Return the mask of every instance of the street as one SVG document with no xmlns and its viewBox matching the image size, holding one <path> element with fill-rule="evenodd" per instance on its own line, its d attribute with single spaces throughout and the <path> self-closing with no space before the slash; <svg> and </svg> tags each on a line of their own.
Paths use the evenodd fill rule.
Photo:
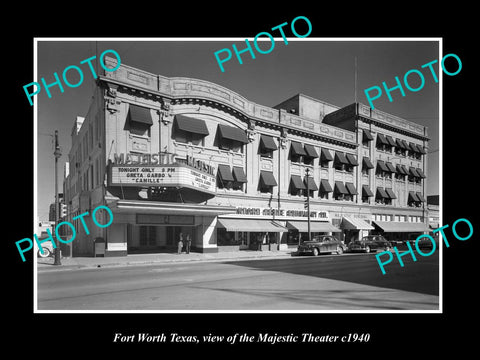
<svg viewBox="0 0 480 360">
<path fill-rule="evenodd" d="M 439 279 L 438 252 L 429 257 L 418 257 L 418 262 L 413 262 L 410 257 L 404 257 L 405 267 L 401 268 L 396 259 L 385 267 L 386 274 L 382 275 L 374 254 L 356 254 L 308 256 L 268 260 L 253 260 L 150 265 L 38 272 L 38 310 L 191 310 L 291 311 L 300 310 L 439 310 Z"/>
</svg>

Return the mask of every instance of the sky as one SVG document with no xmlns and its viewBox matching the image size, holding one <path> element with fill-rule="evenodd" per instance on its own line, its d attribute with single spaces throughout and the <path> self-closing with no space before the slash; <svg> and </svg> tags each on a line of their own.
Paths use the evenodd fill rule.
<svg viewBox="0 0 480 360">
<path fill-rule="evenodd" d="M 232 49 L 234 43 L 240 51 L 245 47 L 244 38 L 230 38 L 218 40 L 207 39 L 191 41 L 175 38 L 153 41 L 105 39 L 92 39 L 82 40 L 63 38 L 59 41 L 37 38 L 37 78 L 31 80 L 39 82 L 43 76 L 47 84 L 54 82 L 54 72 L 60 77 L 66 67 L 74 64 L 83 70 L 84 80 L 76 89 L 65 86 L 63 94 L 57 86 L 50 87 L 51 99 L 47 95 L 43 90 L 33 99 L 37 104 L 37 162 L 37 207 L 39 220 L 48 220 L 49 205 L 54 201 L 54 152 L 53 135 L 56 129 L 59 133 L 59 141 L 62 155 L 59 161 L 59 192 L 62 192 L 63 173 L 71 143 L 70 135 L 76 116 L 86 116 L 92 97 L 95 83 L 87 64 L 79 64 L 84 60 L 110 49 L 115 50 L 120 56 L 122 63 L 151 73 L 169 77 L 190 77 L 209 81 L 223 86 L 258 104 L 272 107 L 299 93 L 342 107 L 357 101 L 369 105 L 363 90 L 376 85 L 380 87 L 383 81 L 393 88 L 396 76 L 402 79 L 405 73 L 411 69 L 421 70 L 422 65 L 439 58 L 439 42 L 435 40 L 422 41 L 415 38 L 404 41 L 343 41 L 316 38 L 288 39 L 288 45 L 280 37 L 269 54 L 255 53 L 256 58 L 252 59 L 248 52 L 242 55 L 243 64 L 239 64 L 234 55 L 231 60 L 223 64 L 225 71 L 221 72 L 213 53 L 224 48 Z M 428 70 L 423 69 L 425 80 L 424 87 L 416 93 L 406 90 L 403 98 L 398 90 L 392 92 L 393 101 L 389 102 L 386 94 L 374 102 L 375 108 L 388 113 L 427 126 L 430 140 L 427 179 L 427 195 L 439 194 L 438 178 L 439 164 L 439 94 L 441 86 L 433 80 Z M 68 72 L 70 83 L 75 83 L 80 80 L 72 70 Z M 413 75 L 410 86 L 420 86 Z M 259 43 L 262 49 L 269 49 L 270 43 Z M 434 68 L 438 75 L 438 63 Z M 29 106 L 27 96 L 24 103 Z"/>
</svg>

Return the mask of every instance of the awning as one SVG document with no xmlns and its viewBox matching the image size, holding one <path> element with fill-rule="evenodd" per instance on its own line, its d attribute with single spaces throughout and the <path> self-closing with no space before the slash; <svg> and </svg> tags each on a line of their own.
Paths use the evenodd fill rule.
<svg viewBox="0 0 480 360">
<path fill-rule="evenodd" d="M 345 185 L 350 195 L 354 195 L 358 194 L 358 193 L 353 183 L 349 182 L 346 182 Z"/>
<path fill-rule="evenodd" d="M 377 133 L 377 143 L 388 145 L 389 145 L 389 143 L 386 139 L 384 135 L 380 133 Z"/>
<path fill-rule="evenodd" d="M 345 194 L 349 194 L 349 193 L 344 184 L 342 181 L 335 181 L 335 191 L 336 193 Z"/>
<path fill-rule="evenodd" d="M 318 158 L 319 156 L 314 146 L 309 144 L 305 144 L 304 149 L 306 152 L 308 157 L 313 158 Z"/>
<path fill-rule="evenodd" d="M 240 142 L 245 144 L 248 143 L 248 139 L 246 135 L 245 131 L 239 128 L 218 124 L 218 130 L 220 135 L 223 139 L 227 139 Z"/>
<path fill-rule="evenodd" d="M 335 161 L 336 163 L 349 164 L 349 162 L 346 157 L 344 153 L 342 152 L 336 151 L 335 154 Z"/>
<path fill-rule="evenodd" d="M 377 187 L 376 193 L 376 197 L 384 198 L 385 199 L 389 199 L 389 196 L 388 195 L 383 188 L 384 187 Z"/>
<path fill-rule="evenodd" d="M 426 176 L 422 170 L 421 168 L 416 168 L 416 170 L 418 174 L 421 178 L 426 178 Z"/>
<path fill-rule="evenodd" d="M 417 196 L 420 202 L 426 202 L 425 198 L 423 196 L 420 192 L 416 192 L 416 196 Z"/>
<path fill-rule="evenodd" d="M 347 152 L 346 157 L 350 165 L 357 166 L 358 166 L 358 164 L 356 156 L 352 154 L 348 154 Z"/>
<path fill-rule="evenodd" d="M 333 157 L 328 149 L 322 148 L 321 150 L 320 159 L 323 161 L 328 161 L 328 162 L 333 160 Z"/>
<path fill-rule="evenodd" d="M 397 198 L 392 189 L 390 188 L 385 188 L 385 191 L 390 199 L 395 199 Z"/>
<path fill-rule="evenodd" d="M 427 153 L 424 147 L 420 145 L 417 145 L 417 147 L 419 151 L 421 154 L 425 154 Z"/>
<path fill-rule="evenodd" d="M 322 192 L 326 192 L 328 193 L 333 191 L 333 190 L 327 179 L 321 179 L 320 184 L 320 189 Z"/>
<path fill-rule="evenodd" d="M 218 218 L 217 223 L 217 227 L 226 229 L 227 231 L 246 232 L 287 232 L 288 229 L 275 221 L 263 219 L 238 219 L 222 218 Z"/>
<path fill-rule="evenodd" d="M 272 136 L 265 135 L 261 135 L 260 143 L 263 149 L 269 151 L 274 151 L 278 149 L 277 145 L 276 145 Z"/>
<path fill-rule="evenodd" d="M 360 219 L 356 219 L 351 217 L 344 216 L 342 219 L 341 227 L 344 229 L 351 230 L 372 230 L 375 228 L 369 224 L 365 221 Z"/>
<path fill-rule="evenodd" d="M 176 125 L 179 130 L 185 131 L 206 136 L 206 135 L 210 135 L 206 125 L 205 121 L 198 119 L 193 118 L 183 115 L 175 115 Z"/>
<path fill-rule="evenodd" d="M 429 230 L 424 223 L 403 222 L 385 221 L 373 221 L 377 226 L 385 232 L 428 232 Z"/>
<path fill-rule="evenodd" d="M 386 139 L 389 144 L 389 145 L 394 146 L 396 146 L 396 143 L 392 136 L 388 135 L 387 134 Z"/>
<path fill-rule="evenodd" d="M 409 143 L 411 149 L 412 149 L 413 152 L 417 152 L 419 151 L 416 145 L 417 144 L 415 144 L 412 142 Z"/>
<path fill-rule="evenodd" d="M 340 232 L 342 231 L 328 222 L 310 221 L 310 232 Z M 287 228 L 292 229 L 298 230 L 300 232 L 308 232 L 308 221 L 307 220 L 303 221 L 287 221 Z"/>
<path fill-rule="evenodd" d="M 410 167 L 409 170 L 410 174 L 415 177 L 420 177 L 420 176 L 417 172 L 416 168 L 414 167 Z"/>
<path fill-rule="evenodd" d="M 232 173 L 231 169 L 229 165 L 219 164 L 218 167 L 218 173 L 223 181 L 235 181 L 233 176 Z"/>
<path fill-rule="evenodd" d="M 408 171 L 405 169 L 403 165 L 399 164 L 397 164 L 396 169 L 398 174 L 404 175 L 408 175 Z"/>
<path fill-rule="evenodd" d="M 389 172 L 389 170 L 386 166 L 384 161 L 382 160 L 377 160 L 377 169 L 379 166 L 381 170 L 387 172 Z"/>
<path fill-rule="evenodd" d="M 153 122 L 151 116 L 150 109 L 143 107 L 131 104 L 129 106 L 129 121 L 134 121 L 132 122 L 140 123 L 146 125 L 153 125 Z"/>
<path fill-rule="evenodd" d="M 374 168 L 374 166 L 368 157 L 363 157 L 362 163 L 365 168 L 370 169 Z"/>
<path fill-rule="evenodd" d="M 277 183 L 273 175 L 273 172 L 265 171 L 261 171 L 260 174 L 260 180 L 262 184 L 266 187 L 273 186 L 277 186 Z"/>
<path fill-rule="evenodd" d="M 398 139 L 397 137 L 396 142 L 396 147 L 403 149 L 407 149 L 406 148 L 404 144 L 401 139 Z"/>
<path fill-rule="evenodd" d="M 409 201 L 419 202 L 420 200 L 417 195 L 414 191 L 409 191 L 408 200 Z"/>
<path fill-rule="evenodd" d="M 369 142 L 367 141 L 372 141 L 373 139 L 373 137 L 370 131 L 366 129 L 362 129 L 363 133 L 363 140 Z"/>
<path fill-rule="evenodd" d="M 396 173 L 396 169 L 395 168 L 391 162 L 386 162 L 385 164 L 388 169 L 388 171 L 392 173 Z"/>
<path fill-rule="evenodd" d="M 304 148 L 301 143 L 293 141 L 291 143 L 291 153 L 292 151 L 293 155 L 302 156 L 306 156 L 307 154 L 304 149 Z"/>
<path fill-rule="evenodd" d="M 363 185 L 362 188 L 362 196 L 365 197 L 373 197 L 374 195 L 372 191 L 370 189 L 368 185 Z"/>
<path fill-rule="evenodd" d="M 308 187 L 309 191 L 317 191 L 318 189 L 317 185 L 313 178 L 314 177 L 309 176 L 308 179 Z M 304 181 L 306 185 L 306 180 L 307 178 L 305 176 Z M 306 187 L 305 188 L 306 190 Z"/>
<path fill-rule="evenodd" d="M 247 179 L 244 171 L 242 167 L 233 166 L 233 176 L 235 179 L 235 181 L 243 183 L 247 183 Z"/>
<path fill-rule="evenodd" d="M 291 186 L 298 190 L 302 190 L 306 189 L 306 187 L 303 182 L 300 175 L 291 175 Z"/>
<path fill-rule="evenodd" d="M 401 140 L 406 150 L 411 151 L 413 151 L 410 146 L 405 140 Z"/>
</svg>

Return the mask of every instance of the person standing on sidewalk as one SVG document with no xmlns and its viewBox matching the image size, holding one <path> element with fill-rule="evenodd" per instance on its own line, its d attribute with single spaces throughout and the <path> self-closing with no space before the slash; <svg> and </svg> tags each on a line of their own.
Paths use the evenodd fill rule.
<svg viewBox="0 0 480 360">
<path fill-rule="evenodd" d="M 186 250 L 186 254 L 189 254 L 190 252 L 191 243 L 191 239 L 190 234 L 187 234 L 186 237 L 186 244 L 185 242 Z"/>
<path fill-rule="evenodd" d="M 179 234 L 178 247 L 178 254 L 181 254 L 182 253 L 183 243 L 183 234 L 181 233 Z"/>
</svg>

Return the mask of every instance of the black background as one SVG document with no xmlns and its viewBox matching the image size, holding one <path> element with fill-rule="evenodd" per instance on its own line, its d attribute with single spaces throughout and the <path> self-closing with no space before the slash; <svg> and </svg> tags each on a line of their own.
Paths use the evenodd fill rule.
<svg viewBox="0 0 480 360">
<path fill-rule="evenodd" d="M 477 11 L 464 5 L 443 3 L 436 8 L 420 9 L 416 4 L 388 5 L 376 6 L 370 3 L 342 4 L 336 8 L 318 2 L 294 7 L 292 3 L 268 5 L 262 10 L 244 3 L 223 3 L 217 6 L 202 4 L 193 7 L 187 3 L 168 4 L 118 3 L 75 3 L 69 7 L 47 8 L 36 5 L 7 11 L 14 21 L 2 23 L 4 41 L 2 90 L 3 96 L 3 163 L 5 170 L 2 184 L 3 206 L 3 279 L 4 317 L 2 322 L 8 335 L 1 340 L 18 355 L 30 350 L 43 356 L 126 354 L 126 350 L 134 350 L 137 355 L 161 357 L 183 356 L 187 353 L 216 357 L 224 349 L 235 355 L 244 351 L 255 357 L 258 349 L 268 356 L 285 354 L 287 348 L 306 355 L 315 356 L 334 350 L 338 357 L 346 350 L 354 356 L 385 357 L 395 354 L 402 356 L 437 355 L 450 348 L 461 348 L 463 353 L 473 346 L 478 325 L 472 320 L 476 312 L 476 286 L 478 282 L 475 264 L 478 247 L 478 214 L 474 211 L 477 198 L 477 115 L 474 105 L 478 78 L 474 53 L 475 45 L 473 34 L 476 20 L 469 18 Z M 474 236 L 464 243 L 450 237 L 450 248 L 443 250 L 443 314 L 404 313 L 400 314 L 101 314 L 33 314 L 33 262 L 22 263 L 14 242 L 33 234 L 33 109 L 26 101 L 22 86 L 33 81 L 33 37 L 169 37 L 238 36 L 251 37 L 275 24 L 288 22 L 300 15 L 308 17 L 314 27 L 310 37 L 444 37 L 444 54 L 456 53 L 464 63 L 461 72 L 454 77 L 444 76 L 443 105 L 443 224 L 451 224 L 459 218 L 467 218 L 474 226 Z M 134 334 L 139 332 L 162 333 L 176 333 L 201 336 L 209 333 L 226 336 L 237 333 L 276 333 L 284 335 L 308 332 L 318 335 L 341 335 L 351 333 L 370 333 L 369 343 L 297 344 L 200 344 L 120 344 L 111 342 L 115 332 Z"/>
</svg>

